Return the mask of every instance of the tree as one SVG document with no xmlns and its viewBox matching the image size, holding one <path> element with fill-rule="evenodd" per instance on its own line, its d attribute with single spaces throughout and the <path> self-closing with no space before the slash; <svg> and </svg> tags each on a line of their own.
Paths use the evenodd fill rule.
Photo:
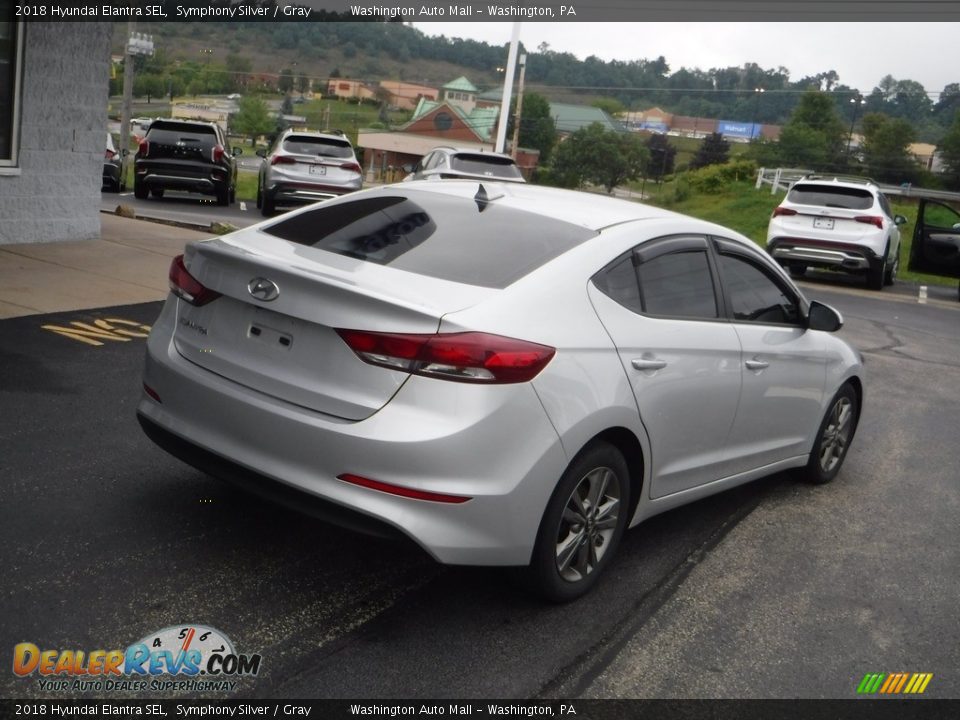
<svg viewBox="0 0 960 720">
<path fill-rule="evenodd" d="M 673 173 L 676 153 L 676 149 L 669 142 L 666 135 L 660 134 L 652 134 L 645 143 L 650 159 L 646 172 L 646 176 L 661 179 L 666 175 Z"/>
<path fill-rule="evenodd" d="M 607 131 L 600 123 L 594 123 L 575 132 L 559 145 L 554 156 L 550 176 L 554 182 L 565 187 L 580 187 L 586 182 L 595 183 L 604 187 L 608 193 L 624 182 L 638 178 L 649 157 L 648 151 L 634 134 Z"/>
<path fill-rule="evenodd" d="M 954 176 L 954 183 L 960 176 L 960 112 L 957 112 L 954 116 L 953 122 L 947 132 L 942 138 L 938 146 L 938 151 L 945 167 L 948 173 Z"/>
<path fill-rule="evenodd" d="M 265 101 L 255 96 L 245 96 L 238 101 L 238 112 L 233 116 L 232 123 L 233 130 L 241 134 L 250 136 L 252 145 L 254 145 L 256 136 L 270 132 L 274 129 L 274 123 L 270 116 L 268 107 Z"/>
<path fill-rule="evenodd" d="M 914 131 L 910 123 L 901 118 L 892 118 L 880 113 L 870 113 L 863 118 L 864 141 L 862 147 L 863 159 L 870 176 L 878 180 L 894 183 L 912 182 L 917 175 L 918 165 L 909 150 L 909 145 L 914 139 Z"/>
<path fill-rule="evenodd" d="M 831 94 L 813 90 L 804 93 L 780 135 L 779 144 L 780 161 L 785 164 L 816 169 L 826 169 L 836 164 L 838 159 L 843 157 L 848 134 L 844 123 L 839 119 L 834 98 Z"/>
<path fill-rule="evenodd" d="M 715 164 L 723 164 L 728 162 L 730 146 L 720 133 L 713 133 L 704 138 L 694 157 L 690 163 L 690 169 L 696 169 Z"/>
<path fill-rule="evenodd" d="M 557 139 L 557 134 L 549 103 L 545 97 L 536 93 L 525 93 L 523 99 L 518 142 L 520 146 L 539 150 L 539 161 L 541 165 L 546 164 L 549 160 Z"/>
<path fill-rule="evenodd" d="M 604 111 L 609 115 L 614 116 L 625 111 L 626 109 L 620 101 L 614 98 L 598 98 L 591 103 L 591 105 Z"/>
</svg>

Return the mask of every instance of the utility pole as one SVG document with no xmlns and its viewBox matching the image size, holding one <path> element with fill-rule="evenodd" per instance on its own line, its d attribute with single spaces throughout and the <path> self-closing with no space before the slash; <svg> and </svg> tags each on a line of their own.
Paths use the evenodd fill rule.
<svg viewBox="0 0 960 720">
<path fill-rule="evenodd" d="M 514 118 L 514 127 L 511 150 L 511 157 L 516 161 L 520 125 L 521 121 L 525 74 L 527 55 L 523 54 L 519 57 L 520 73 L 516 110 Z"/>
<path fill-rule="evenodd" d="M 521 22 L 514 22 L 510 46 L 508 54 L 508 62 L 505 77 L 499 117 L 497 137 L 494 150 L 499 153 L 503 152 L 506 138 L 507 120 L 509 112 L 509 107 L 516 64 Z"/>
<path fill-rule="evenodd" d="M 129 148 L 130 128 L 134 73 L 134 63 L 133 56 L 138 55 L 152 55 L 154 51 L 152 36 L 135 33 L 136 21 L 128 21 L 128 38 L 125 45 L 124 64 L 123 98 L 121 113 L 120 138 L 120 149 L 122 158 Z"/>
</svg>

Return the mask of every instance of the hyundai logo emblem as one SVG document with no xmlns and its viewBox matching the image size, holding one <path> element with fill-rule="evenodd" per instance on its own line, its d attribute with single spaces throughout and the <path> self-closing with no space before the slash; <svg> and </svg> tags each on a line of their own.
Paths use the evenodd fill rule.
<svg viewBox="0 0 960 720">
<path fill-rule="evenodd" d="M 256 277 L 249 282 L 248 287 L 248 291 L 253 298 L 266 302 L 273 301 L 279 296 L 279 287 L 271 280 L 261 277 Z"/>
</svg>

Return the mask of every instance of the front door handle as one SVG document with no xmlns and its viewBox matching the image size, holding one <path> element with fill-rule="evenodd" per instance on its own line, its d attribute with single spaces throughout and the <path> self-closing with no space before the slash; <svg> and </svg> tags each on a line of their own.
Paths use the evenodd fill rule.
<svg viewBox="0 0 960 720">
<path fill-rule="evenodd" d="M 667 365 L 666 361 L 648 358 L 638 358 L 632 360 L 631 363 L 634 368 L 638 370 L 647 371 L 658 370 L 663 368 Z"/>
<path fill-rule="evenodd" d="M 745 361 L 745 365 L 749 370 L 753 370 L 755 371 L 764 369 L 770 366 L 768 362 L 762 360 L 754 359 Z"/>
</svg>

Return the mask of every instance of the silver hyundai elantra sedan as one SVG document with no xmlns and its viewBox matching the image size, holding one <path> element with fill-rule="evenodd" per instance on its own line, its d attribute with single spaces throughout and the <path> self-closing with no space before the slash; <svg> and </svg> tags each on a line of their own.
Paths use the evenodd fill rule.
<svg viewBox="0 0 960 720">
<path fill-rule="evenodd" d="M 520 566 L 531 587 L 551 601 L 573 600 L 591 588 L 612 558 L 625 529 L 658 513 L 769 474 L 793 468 L 817 484 L 837 476 L 856 429 L 864 391 L 860 354 L 832 334 L 843 323 L 837 311 L 804 297 L 779 266 L 747 239 L 723 227 L 648 206 L 601 196 L 520 184 L 469 181 L 419 182 L 375 188 L 312 206 L 231 234 L 190 244 L 170 267 L 171 292 L 148 340 L 139 423 L 157 444 L 196 467 L 341 524 L 406 536 L 443 564 Z"/>
</svg>

